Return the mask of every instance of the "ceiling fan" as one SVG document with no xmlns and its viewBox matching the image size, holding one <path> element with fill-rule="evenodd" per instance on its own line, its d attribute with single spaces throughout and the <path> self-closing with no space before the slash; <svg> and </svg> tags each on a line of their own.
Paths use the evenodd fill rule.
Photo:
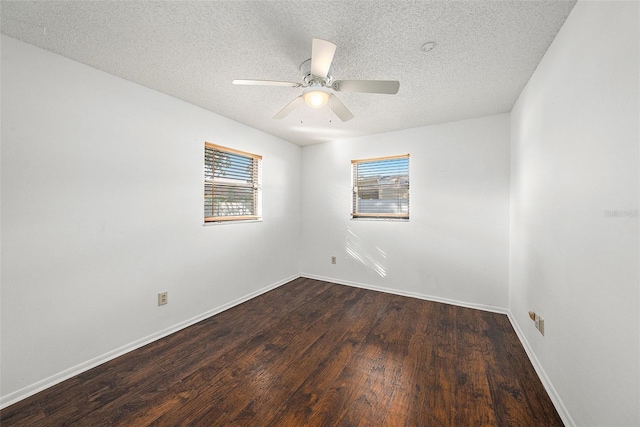
<svg viewBox="0 0 640 427">
<path fill-rule="evenodd" d="M 335 44 L 322 39 L 312 39 L 312 57 L 301 64 L 300 69 L 303 78 L 301 83 L 295 82 L 264 80 L 233 80 L 234 85 L 257 85 L 268 86 L 303 87 L 304 89 L 301 95 L 295 98 L 272 118 L 277 119 L 282 119 L 304 102 L 312 108 L 321 108 L 329 102 L 330 110 L 345 123 L 355 117 L 344 104 L 331 92 L 352 92 L 367 93 L 396 94 L 399 89 L 399 82 L 387 80 L 333 80 L 332 71 L 332 63 L 336 48 Z"/>
</svg>

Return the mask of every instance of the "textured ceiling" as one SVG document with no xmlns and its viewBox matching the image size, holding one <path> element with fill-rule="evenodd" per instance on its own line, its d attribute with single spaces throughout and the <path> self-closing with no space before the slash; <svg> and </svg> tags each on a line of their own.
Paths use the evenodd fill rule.
<svg viewBox="0 0 640 427">
<path fill-rule="evenodd" d="M 191 103 L 300 145 L 458 120 L 510 111 L 519 94 L 573 7 L 576 1 L 378 1 L 358 0 L 309 2 L 301 1 L 2 1 L 0 7 L 2 33 Z M 335 79 L 365 79 L 400 80 L 398 95 L 343 93 L 337 94 L 356 117 L 344 124 L 325 108 L 318 110 L 302 107 L 280 121 L 271 117 L 301 92 L 301 88 L 244 86 L 232 86 L 232 79 L 258 79 L 300 81 L 299 65 L 311 56 L 311 38 L 323 38 L 338 45 L 333 64 Z M 430 41 L 437 43 L 435 49 L 424 53 L 419 47 Z"/>
</svg>

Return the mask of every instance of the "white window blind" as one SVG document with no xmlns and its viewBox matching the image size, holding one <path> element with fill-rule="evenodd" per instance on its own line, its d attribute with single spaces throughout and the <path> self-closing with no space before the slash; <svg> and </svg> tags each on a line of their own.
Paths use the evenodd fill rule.
<svg viewBox="0 0 640 427">
<path fill-rule="evenodd" d="M 352 160 L 353 180 L 352 218 L 408 219 L 409 219 L 409 154 L 405 155 L 372 159 Z"/>
<path fill-rule="evenodd" d="M 255 220 L 261 218 L 261 156 L 224 147 L 209 143 L 205 143 L 204 186 L 204 222 L 212 222 L 242 220 Z"/>
</svg>

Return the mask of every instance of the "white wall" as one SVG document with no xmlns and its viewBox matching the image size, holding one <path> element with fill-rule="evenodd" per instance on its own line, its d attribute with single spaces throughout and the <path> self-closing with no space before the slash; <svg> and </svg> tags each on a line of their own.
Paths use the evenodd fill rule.
<svg viewBox="0 0 640 427">
<path fill-rule="evenodd" d="M 1 177 L 2 209 L 1 392 L 3 405 L 69 374 L 139 344 L 258 291 L 297 277 L 300 228 L 300 147 L 164 95 L 2 35 L 2 130 Z M 264 222 L 203 226 L 203 141 L 207 141 L 263 155 Z M 170 304 L 158 308 L 156 293 L 167 289 Z"/>
<path fill-rule="evenodd" d="M 638 211 L 639 207 L 639 2 L 593 2 L 579 1 L 573 10 L 518 100 L 511 117 L 512 163 L 510 308 L 512 316 L 561 400 L 576 424 L 582 426 L 640 426 L 640 296 Z M 527 316 L 527 310 L 534 310 L 545 318 L 545 337 L 541 336 Z M 607 216 L 617 209 L 624 216 Z"/>
<path fill-rule="evenodd" d="M 509 114 L 405 130 L 305 147 L 303 151 L 303 236 L 302 275 L 329 279 L 341 283 L 388 289 L 398 293 L 493 309 L 506 309 L 508 302 L 509 162 Z M 359 220 L 350 220 L 351 198 L 351 160 L 403 154 L 410 155 L 410 222 Z M 332 255 L 339 257 L 335 266 L 329 263 Z"/>
</svg>

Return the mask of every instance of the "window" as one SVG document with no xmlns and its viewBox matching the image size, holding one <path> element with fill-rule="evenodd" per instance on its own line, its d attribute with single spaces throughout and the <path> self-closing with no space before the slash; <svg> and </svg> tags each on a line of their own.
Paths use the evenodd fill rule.
<svg viewBox="0 0 640 427">
<path fill-rule="evenodd" d="M 256 220 L 261 218 L 261 156 L 215 145 L 210 143 L 205 143 L 204 192 L 204 222 L 212 222 L 246 220 Z"/>
<path fill-rule="evenodd" d="M 409 154 L 398 156 L 359 160 L 352 160 L 353 178 L 352 218 L 403 219 L 409 219 Z"/>
</svg>

